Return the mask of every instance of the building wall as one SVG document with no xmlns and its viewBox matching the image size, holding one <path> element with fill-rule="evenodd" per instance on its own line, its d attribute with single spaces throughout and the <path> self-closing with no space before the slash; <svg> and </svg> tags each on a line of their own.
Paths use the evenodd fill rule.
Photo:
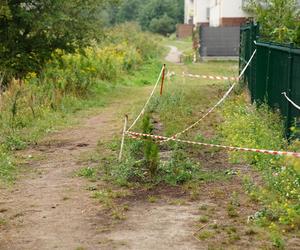
<svg viewBox="0 0 300 250">
<path fill-rule="evenodd" d="M 209 23 L 209 16 L 207 10 L 208 8 L 209 10 L 209 4 L 210 0 L 194 0 L 195 12 L 195 19 L 194 24 L 202 24 Z"/>
<path fill-rule="evenodd" d="M 209 3 L 210 11 L 210 16 L 209 25 L 213 27 L 217 27 L 221 24 L 220 23 L 221 7 L 220 0 L 210 0 L 210 5 Z"/>
<path fill-rule="evenodd" d="M 237 26 L 241 24 L 245 21 L 248 16 L 246 12 L 242 8 L 244 0 L 185 0 L 185 24 L 192 24 L 196 25 L 199 24 L 209 24 L 209 26 L 217 27 L 220 26 Z"/>
<path fill-rule="evenodd" d="M 221 2 L 220 0 L 221 10 L 221 17 L 227 18 L 240 17 L 246 17 L 248 16 L 246 12 L 242 9 L 243 0 L 222 0 Z"/>
<path fill-rule="evenodd" d="M 185 0 L 185 18 L 184 23 L 187 24 L 191 23 L 195 25 L 209 23 L 209 21 L 207 13 L 207 8 L 209 8 L 209 4 L 210 0 Z"/>
<path fill-rule="evenodd" d="M 211 9 L 210 18 L 210 26 L 216 27 L 219 26 L 236 26 L 241 24 L 245 21 L 248 16 L 246 12 L 242 9 L 243 0 L 210 0 L 210 11 Z"/>
</svg>

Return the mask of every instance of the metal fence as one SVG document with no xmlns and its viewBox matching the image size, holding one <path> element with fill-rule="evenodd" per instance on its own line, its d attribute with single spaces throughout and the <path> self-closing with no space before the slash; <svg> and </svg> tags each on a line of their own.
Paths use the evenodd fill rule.
<svg viewBox="0 0 300 250">
<path fill-rule="evenodd" d="M 234 56 L 238 57 L 239 51 L 239 43 L 240 29 L 238 26 L 230 27 L 212 27 L 200 26 L 199 32 L 200 42 L 200 57 L 213 56 Z"/>
<path fill-rule="evenodd" d="M 280 110 L 285 122 L 286 135 L 289 137 L 291 132 L 290 127 L 295 126 L 300 127 L 300 111 L 289 102 L 282 93 L 286 92 L 287 96 L 296 103 L 300 105 L 300 49 L 296 48 L 292 45 L 284 45 L 258 41 L 259 25 L 250 24 L 245 26 L 241 27 L 240 38 L 240 70 L 244 66 L 255 49 L 257 50 L 256 55 L 251 65 L 245 74 L 242 83 L 248 84 L 252 102 L 261 103 L 265 102 L 271 107 Z"/>
</svg>

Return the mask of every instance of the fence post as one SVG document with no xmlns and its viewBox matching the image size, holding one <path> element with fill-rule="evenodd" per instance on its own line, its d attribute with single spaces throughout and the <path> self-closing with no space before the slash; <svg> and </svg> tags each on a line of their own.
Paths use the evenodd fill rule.
<svg viewBox="0 0 300 250">
<path fill-rule="evenodd" d="M 162 76 L 161 85 L 160 92 L 160 96 L 162 96 L 163 92 L 164 81 L 165 79 L 166 63 L 165 65 L 164 63 L 163 68 Z"/>
<path fill-rule="evenodd" d="M 268 92 L 269 79 L 270 77 L 269 78 L 270 70 L 270 60 L 271 50 L 272 49 L 268 48 L 268 54 L 267 63 L 266 78 L 266 85 L 265 94 L 265 98 L 268 100 L 269 93 Z M 269 105 L 269 102 L 268 103 Z"/>
<path fill-rule="evenodd" d="M 122 159 L 122 157 L 124 144 L 125 136 L 126 131 L 128 122 L 128 115 L 125 115 L 124 122 L 124 124 L 122 136 L 121 145 L 118 159 L 119 161 L 120 163 Z"/>
<path fill-rule="evenodd" d="M 293 44 L 290 44 L 288 56 L 288 65 L 287 86 L 286 93 L 289 95 L 287 96 L 291 96 L 292 90 L 292 70 L 293 56 L 292 52 Z M 290 127 L 292 126 L 291 105 L 287 100 L 287 104 L 286 119 L 285 126 L 286 134 L 287 138 L 290 138 Z"/>
</svg>

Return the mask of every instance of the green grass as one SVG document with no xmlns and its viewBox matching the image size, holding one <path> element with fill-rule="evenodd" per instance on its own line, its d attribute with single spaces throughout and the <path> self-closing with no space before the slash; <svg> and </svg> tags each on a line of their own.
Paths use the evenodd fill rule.
<svg viewBox="0 0 300 250">
<path fill-rule="evenodd" d="M 87 168 L 82 168 L 76 172 L 76 175 L 80 177 L 83 177 L 91 179 L 95 178 L 97 175 L 97 169 L 89 167 L 85 167 Z"/>
</svg>

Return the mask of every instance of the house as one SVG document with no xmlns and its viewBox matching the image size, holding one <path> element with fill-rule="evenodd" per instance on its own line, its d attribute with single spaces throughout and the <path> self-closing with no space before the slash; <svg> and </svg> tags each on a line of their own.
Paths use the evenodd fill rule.
<svg viewBox="0 0 300 250">
<path fill-rule="evenodd" d="M 185 23 L 188 24 L 200 25 L 217 27 L 222 26 L 238 26 L 245 22 L 248 15 L 243 9 L 244 0 L 185 0 Z"/>
</svg>

